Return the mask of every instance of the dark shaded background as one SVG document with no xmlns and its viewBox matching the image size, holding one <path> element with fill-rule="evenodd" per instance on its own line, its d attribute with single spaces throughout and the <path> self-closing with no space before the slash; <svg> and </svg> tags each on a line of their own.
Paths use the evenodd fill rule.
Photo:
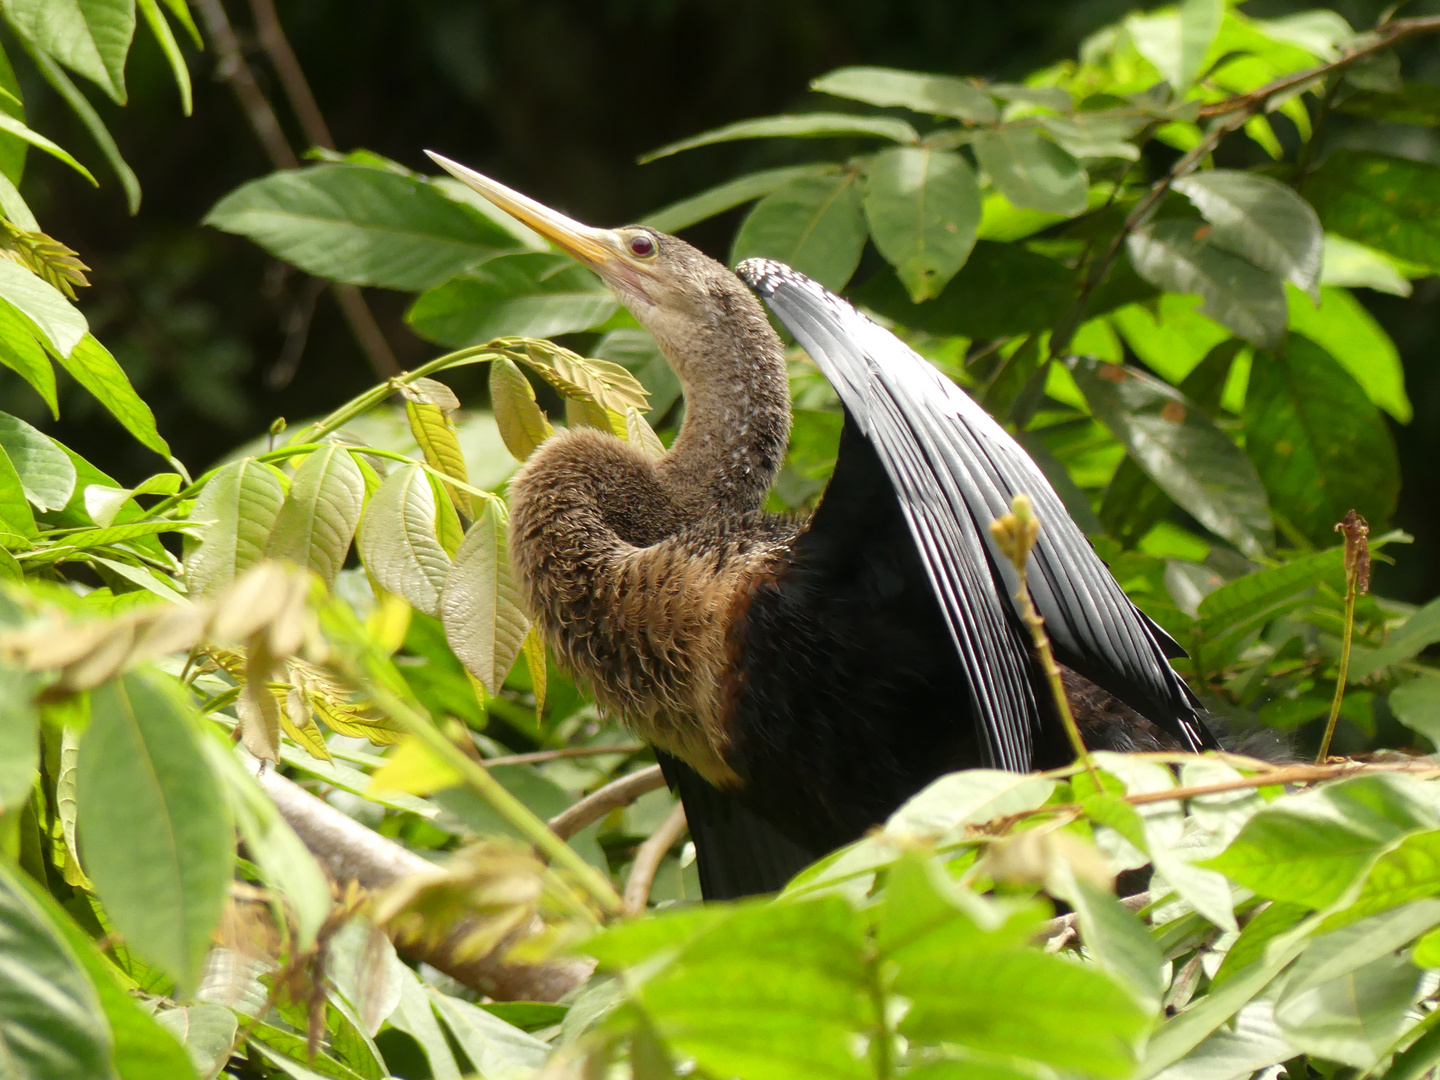
<svg viewBox="0 0 1440 1080">
<path fill-rule="evenodd" d="M 794 143 L 755 142 L 708 148 L 639 167 L 635 156 L 668 141 L 742 118 L 808 106 L 807 81 L 838 66 L 861 63 L 1008 79 L 1074 54 L 1080 39 L 1134 7 L 1125 0 L 1015 0 L 1007 5 L 918 0 L 280 0 L 280 16 L 340 148 L 368 147 L 420 170 L 426 146 L 469 163 L 585 220 L 614 225 L 754 167 L 798 160 Z M 145 203 L 133 219 L 93 144 L 7 41 L 23 82 L 32 125 L 74 150 L 104 181 L 98 193 L 60 164 L 33 154 L 23 189 L 46 230 L 80 250 L 95 271 L 82 303 L 95 331 L 128 368 L 177 455 L 194 470 L 265 429 L 276 415 L 299 418 L 327 410 L 375 381 L 329 293 L 319 294 L 294 380 L 277 388 L 275 365 L 314 290 L 247 241 L 199 226 L 201 217 L 225 192 L 271 169 L 228 87 L 214 79 L 215 56 L 188 50 L 195 84 L 195 115 L 181 118 L 175 89 L 152 38 L 142 26 L 130 67 L 130 106 L 122 110 L 90 93 L 141 180 Z M 1418 602 L 1440 592 L 1440 374 L 1433 359 L 1440 316 L 1440 281 L 1429 281 L 1407 300 L 1359 291 L 1401 348 L 1416 419 L 1396 430 L 1405 482 L 1397 522 L 1419 538 L 1380 588 Z M 62 396 L 63 419 L 47 429 L 123 481 L 138 481 L 162 464 L 122 433 L 88 396 L 70 386 Z M 416 364 L 437 351 L 409 333 L 401 318 L 408 297 L 371 289 L 366 293 L 402 365 Z M 247 0 L 224 0 L 255 73 L 298 147 L 304 145 L 257 43 Z M 1440 143 L 1425 129 L 1369 130 L 1366 145 L 1440 162 Z M 1407 76 L 1440 83 L 1440 40 L 1413 43 L 1404 55 Z M 687 237 L 723 259 L 739 211 L 693 229 Z M 43 423 L 39 400 L 17 380 L 0 381 L 6 409 Z M 1384 4 L 1359 0 L 1335 5 L 1357 28 L 1372 25 Z M 1251 15 L 1279 15 L 1311 5 L 1261 0 L 1244 7 Z M 1362 136 L 1342 119 L 1326 129 L 1326 147 Z M 799 155 L 833 155 L 834 146 L 800 146 Z M 1231 155 L 1257 152 L 1232 138 Z"/>
</svg>

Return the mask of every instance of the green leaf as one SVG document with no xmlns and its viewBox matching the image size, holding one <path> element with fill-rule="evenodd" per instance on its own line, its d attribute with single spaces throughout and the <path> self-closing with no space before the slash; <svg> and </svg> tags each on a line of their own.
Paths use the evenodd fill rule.
<svg viewBox="0 0 1440 1080">
<path fill-rule="evenodd" d="M 281 171 L 242 186 L 215 204 L 204 223 L 251 238 L 272 254 L 318 276 L 345 283 L 417 291 L 430 288 L 503 249 L 514 249 L 516 241 L 478 212 L 451 199 L 422 178 L 371 167 L 348 164 L 324 164 L 304 169 Z"/>
<path fill-rule="evenodd" d="M 977 124 L 995 123 L 998 111 L 991 97 L 972 82 L 952 76 L 924 74 L 878 67 L 845 67 L 811 81 L 811 90 L 883 107 L 900 106 L 920 113 L 953 117 Z"/>
<path fill-rule="evenodd" d="M 0 259 L 0 296 L 26 316 L 60 357 L 68 357 L 86 335 L 88 327 L 84 316 L 56 289 L 28 270 L 7 259 Z"/>
<path fill-rule="evenodd" d="M 6 1063 L 6 1076 L 22 1080 L 101 1080 L 115 1075 L 111 1064 L 112 1040 L 95 987 L 55 926 L 9 866 L 0 862 L 0 996 L 0 1059 Z"/>
<path fill-rule="evenodd" d="M 609 319 L 620 306 L 616 297 L 595 275 L 568 256 L 539 252 L 524 252 L 497 256 L 422 294 L 406 314 L 406 321 L 417 333 L 430 340 L 457 348 L 486 342 L 498 337 L 515 336 L 542 338 L 594 328 Z"/>
<path fill-rule="evenodd" d="M 1055 789 L 1055 781 L 1048 778 L 987 769 L 969 769 L 941 777 L 911 797 L 887 820 L 886 829 L 898 835 L 929 835 L 937 838 L 970 825 L 979 825 L 997 818 L 1036 809 L 1047 801 Z"/>
<path fill-rule="evenodd" d="M 1207 238 L 1210 243 L 1249 260 L 1258 267 L 1288 280 L 1318 301 L 1324 236 L 1315 210 L 1286 185 L 1258 173 L 1213 168 L 1176 180 L 1172 188 L 1187 198 L 1213 227 Z"/>
<path fill-rule="evenodd" d="M 1035 128 L 1007 128 L 977 132 L 971 142 L 978 161 L 997 189 L 1015 206 L 1060 214 L 1071 217 L 1083 212 L 1088 204 L 1088 177 L 1073 156 Z"/>
<path fill-rule="evenodd" d="M 1231 338 L 1231 332 L 1200 312 L 1198 298 L 1165 293 L 1153 304 L 1129 304 L 1111 313 L 1108 320 L 1119 331 L 1125 342 L 1150 369 L 1171 383 L 1178 385 L 1216 348 Z"/>
<path fill-rule="evenodd" d="M 180 94 L 183 114 L 188 117 L 192 111 L 192 88 L 187 65 L 169 25 L 155 0 L 137 0 L 139 8 L 162 50 L 172 71 Z"/>
<path fill-rule="evenodd" d="M 407 1033 L 415 1040 L 425 1055 L 435 1080 L 460 1080 L 461 1073 L 423 985 L 413 971 L 400 964 L 398 973 L 401 989 L 400 1002 L 388 1020 L 391 1026 Z"/>
<path fill-rule="evenodd" d="M 117 931 L 135 951 L 172 977 L 183 990 L 196 984 L 227 897 L 234 855 L 233 828 L 226 804 L 191 728 L 194 712 L 167 677 L 132 672 L 102 686 L 92 694 L 92 719 L 81 741 L 78 765 L 78 825 L 83 865 Z"/>
<path fill-rule="evenodd" d="M 1363 1069 L 1376 1065 L 1409 1023 L 1410 1010 L 1421 993 L 1421 971 L 1404 956 L 1386 956 L 1324 984 L 1309 986 L 1298 992 L 1287 991 L 1276 1004 L 1276 1018 L 1285 1037 L 1302 1051 Z"/>
<path fill-rule="evenodd" d="M 22 420 L 0 412 L 0 445 L 20 479 L 26 498 L 42 511 L 63 509 L 76 490 L 77 472 L 75 466 L 59 444 Z"/>
<path fill-rule="evenodd" d="M 878 154 L 866 169 L 865 215 L 878 249 L 894 267 L 915 303 L 937 296 L 965 262 L 974 246 L 982 204 L 973 171 L 960 154 L 923 148 L 895 148 Z"/>
<path fill-rule="evenodd" d="M 1389 708 L 1404 725 L 1426 737 L 1435 747 L 1440 747 L 1440 674 L 1428 673 L 1403 684 L 1391 692 L 1388 698 Z"/>
<path fill-rule="evenodd" d="M 1204 864 L 1225 874 L 1229 879 L 1267 898 L 1320 909 L 1341 897 L 1387 845 L 1413 831 L 1434 828 L 1438 823 L 1429 792 L 1422 783 L 1403 776 L 1380 774 L 1339 781 L 1280 801 L 1256 813 L 1224 852 Z"/>
<path fill-rule="evenodd" d="M 35 390 L 45 402 L 54 418 L 59 418 L 59 412 L 54 371 L 46 352 L 37 339 L 31 323 L 15 306 L 5 301 L 0 301 L 0 362 L 22 376 Z"/>
<path fill-rule="evenodd" d="M 1304 193 L 1317 211 L 1326 231 L 1333 232 L 1399 258 L 1440 269 L 1440 168 L 1430 164 L 1368 152 L 1340 149 L 1331 154 L 1306 181 Z"/>
<path fill-rule="evenodd" d="M 1139 370 L 1079 357 L 1070 368 L 1094 415 L 1111 430 L 1133 460 L 1172 499 L 1207 528 L 1235 544 L 1247 555 L 1258 558 L 1272 542 L 1272 527 L 1265 490 L 1247 456 L 1203 412 L 1170 385 Z"/>
<path fill-rule="evenodd" d="M 1217 670 L 1226 665 L 1247 637 L 1273 619 L 1298 606 L 1320 581 L 1343 589 L 1343 548 L 1336 547 L 1293 560 L 1283 565 L 1245 575 L 1210 592 L 1200 602 L 1197 613 L 1197 664 L 1203 661 L 1208 670 Z"/>
<path fill-rule="evenodd" d="M 1409 296 L 1414 288 L 1394 259 L 1376 250 L 1332 233 L 1325 234 L 1321 277 L 1322 284 L 1348 288 L 1365 287 L 1397 296 Z"/>
<path fill-rule="evenodd" d="M 1385 667 L 1413 658 L 1424 649 L 1440 640 L 1440 598 L 1430 602 L 1413 613 L 1403 624 L 1391 631 L 1384 645 L 1376 649 L 1358 650 L 1353 658 L 1349 678 L 1353 683 Z"/>
<path fill-rule="evenodd" d="M 1325 926 L 1342 925 L 1406 905 L 1405 910 L 1420 908 L 1414 901 L 1431 900 L 1440 894 L 1440 831 L 1432 830 L 1407 836 L 1382 853 L 1369 868 L 1359 889 L 1349 907 L 1328 919 Z"/>
<path fill-rule="evenodd" d="M 12 25 L 36 47 L 96 83 L 119 104 L 125 104 L 124 66 L 135 27 L 135 0 L 7 0 L 6 13 Z"/>
<path fill-rule="evenodd" d="M 669 205 L 642 218 L 640 224 L 668 233 L 675 233 L 735 207 L 767 195 L 794 179 L 831 173 L 837 166 L 827 163 L 776 168 L 750 173 Z"/>
<path fill-rule="evenodd" d="M 1124 25 L 1139 52 L 1156 67 L 1178 93 L 1188 90 L 1201 70 L 1202 64 L 1219 32 L 1225 9 L 1224 0 L 1183 0 L 1178 9 L 1154 15 L 1132 15 L 1125 20 Z"/>
<path fill-rule="evenodd" d="M 437 537 L 437 505 L 427 473 L 418 465 L 396 467 L 369 500 L 360 527 L 357 546 L 366 567 L 383 588 L 404 598 L 412 607 L 428 615 L 439 617 L 441 592 L 453 564 Z"/>
<path fill-rule="evenodd" d="M 496 423 L 506 447 L 517 460 L 525 461 L 542 442 L 553 434 L 553 429 L 537 403 L 534 389 L 519 367 L 506 357 L 497 356 L 492 362 L 489 378 L 491 403 Z"/>
<path fill-rule="evenodd" d="M 1398 92 L 1360 91 L 1347 94 L 1334 105 L 1336 111 L 1383 122 L 1429 126 L 1440 126 L 1440 87 L 1427 83 L 1413 81 L 1404 83 Z"/>
<path fill-rule="evenodd" d="M 116 969 L 100 952 L 96 945 L 61 906 L 33 880 L 21 879 L 34 902 L 44 908 L 52 926 L 64 940 L 87 973 L 97 993 L 114 1041 L 113 1063 L 120 1080 L 197 1080 L 183 1047 L 151 1017 L 138 1001 L 122 988 Z"/>
<path fill-rule="evenodd" d="M 1290 328 L 1319 345 L 1355 378 L 1372 402 L 1405 424 L 1412 419 L 1413 409 L 1406 393 L 1404 374 L 1397 348 L 1386 332 L 1355 297 L 1344 289 L 1328 286 L 1320 290 L 1321 303 L 1318 309 L 1295 290 L 1289 291 Z"/>
<path fill-rule="evenodd" d="M 1127 251 L 1139 275 L 1159 289 L 1202 297 L 1203 311 L 1242 338 L 1263 347 L 1278 344 L 1286 328 L 1287 312 L 1280 280 L 1245 260 L 1207 242 L 1204 236 L 1210 227 L 1179 219 L 1163 219 L 1139 228 L 1127 240 Z"/>
<path fill-rule="evenodd" d="M 1272 509 L 1317 544 L 1328 542 L 1334 526 L 1352 508 L 1374 523 L 1387 521 L 1398 498 L 1399 470 L 1395 445 L 1386 424 L 1357 382 L 1329 354 L 1303 336 L 1292 334 L 1282 354 L 1258 354 L 1252 366 L 1244 412 L 1247 451 L 1270 495 Z"/>
<path fill-rule="evenodd" d="M 909 144 L 919 143 L 919 135 L 911 125 L 895 118 L 834 113 L 814 112 L 796 115 L 780 115 L 741 121 L 672 143 L 642 155 L 638 160 L 642 164 L 689 149 L 724 142 L 756 138 L 797 137 L 807 138 L 856 136 L 885 138 L 897 142 Z"/>
<path fill-rule="evenodd" d="M 406 416 L 413 436 L 428 466 L 463 483 L 468 483 L 467 464 L 451 414 L 459 408 L 459 401 L 445 384 L 422 377 L 402 387 Z M 474 516 L 469 493 L 447 482 L 443 489 L 453 508 L 469 517 Z"/>
<path fill-rule="evenodd" d="M 1111 894 L 1082 879 L 1073 878 L 1064 899 L 1071 904 L 1078 916 L 1081 939 L 1098 966 L 1129 988 L 1136 1001 L 1145 1012 L 1153 1015 L 1159 1011 L 1163 989 L 1162 972 L 1164 957 L 1146 925 Z"/>
<path fill-rule="evenodd" d="M 20 478 L 3 447 L 0 441 L 0 529 L 23 540 L 33 540 L 38 534 L 35 518 Z M 7 543 L 14 547 L 17 542 L 7 537 Z"/>
<path fill-rule="evenodd" d="M 426 987 L 426 991 L 445 1025 L 479 1074 L 486 1076 L 512 1075 L 518 1071 L 541 1067 L 549 1054 L 550 1046 L 470 1003 L 440 992 L 432 987 Z"/>
<path fill-rule="evenodd" d="M 1073 272 L 1059 262 L 1030 251 L 1020 245 L 978 240 L 966 263 L 935 298 L 916 306 L 896 276 L 878 273 L 852 294 L 857 302 L 905 326 L 937 335 L 977 338 L 1003 337 L 1047 329 L 1059 319 L 1073 302 L 1076 284 Z"/>
<path fill-rule="evenodd" d="M 134 390 L 127 375 L 114 358 L 91 334 L 86 333 L 68 356 L 60 354 L 59 361 L 78 382 L 93 394 L 138 441 L 162 456 L 170 457 L 170 449 L 166 441 L 159 435 L 152 410 Z"/>
<path fill-rule="evenodd" d="M 62 147 L 27 126 L 19 119 L 0 109 L 0 132 L 5 132 L 26 143 L 41 149 L 72 167 L 94 185 L 98 186 L 98 182 L 90 171 Z"/>
<path fill-rule="evenodd" d="M 1081 112 L 1065 116 L 1040 116 L 1039 121 L 1061 147 L 1077 158 L 1118 158 L 1126 160 L 1138 160 L 1139 149 L 1130 139 L 1146 125 L 1146 118 L 1135 114 L 1133 108 L 1116 112 L 1100 110 Z"/>
<path fill-rule="evenodd" d="M 265 547 L 265 558 L 286 560 L 316 572 L 329 588 L 343 564 L 360 519 L 365 489 L 363 475 L 348 451 L 337 445 L 328 445 L 310 454 L 298 468 L 290 483 L 289 491 L 279 510 Z"/>
<path fill-rule="evenodd" d="M 510 572 L 503 520 L 494 502 L 488 500 L 463 541 L 444 584 L 440 602 L 440 615 L 447 639 L 458 659 L 480 680 L 489 694 L 496 695 L 518 656 L 530 624 L 521 605 L 518 590 Z"/>
<path fill-rule="evenodd" d="M 284 482 L 273 467 L 250 457 L 224 465 L 205 485 L 191 511 L 191 519 L 204 524 L 196 539 L 186 542 L 185 567 L 187 590 L 193 597 L 217 595 L 232 584 L 236 578 L 262 558 L 268 538 L 285 497 Z"/>
<path fill-rule="evenodd" d="M 223 1005 L 212 1003 L 200 1003 L 184 1007 L 164 1010 L 157 1013 L 155 1019 L 160 1026 L 174 1035 L 183 1045 L 193 1066 L 203 1079 L 216 1076 L 228 1060 L 237 1035 L 238 1023 L 235 1013 Z"/>
<path fill-rule="evenodd" d="M 850 171 L 796 178 L 762 199 L 749 214 L 736 235 L 731 254 L 731 265 L 753 256 L 780 260 L 837 292 L 845 286 L 857 265 L 867 237 L 857 173 Z"/>
<path fill-rule="evenodd" d="M 5 666 L 0 668 L 0 816 L 18 811 L 29 798 L 38 775 L 40 746 L 39 718 L 30 677 L 16 668 Z"/>
</svg>

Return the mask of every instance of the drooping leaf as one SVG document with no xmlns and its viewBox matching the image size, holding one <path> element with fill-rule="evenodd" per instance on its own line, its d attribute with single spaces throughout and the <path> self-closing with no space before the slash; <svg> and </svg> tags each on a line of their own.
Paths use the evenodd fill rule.
<svg viewBox="0 0 1440 1080">
<path fill-rule="evenodd" d="M 285 496 L 282 478 L 271 465 L 246 457 L 222 467 L 205 485 L 191 512 L 192 519 L 204 524 L 194 540 L 188 542 L 185 560 L 187 588 L 192 596 L 214 595 L 229 587 L 239 575 L 260 560 Z"/>
<path fill-rule="evenodd" d="M 1409 296 L 1413 291 L 1413 285 L 1402 272 L 1395 259 L 1375 249 L 1332 233 L 1326 233 L 1324 239 L 1321 279 L 1322 284 L 1348 288 L 1364 287 L 1398 296 Z"/>
<path fill-rule="evenodd" d="M 842 289 L 853 273 L 865 244 L 866 232 L 857 173 L 846 170 L 822 175 L 797 177 L 760 200 L 748 216 L 736 236 L 731 254 L 732 265 L 746 258 L 763 257 L 779 260 L 835 290 Z"/>
<path fill-rule="evenodd" d="M 447 640 L 457 656 L 492 696 L 498 692 L 521 650 L 530 622 L 521 606 L 518 591 L 510 573 L 503 520 L 493 501 L 488 501 L 462 543 L 444 585 L 440 601 L 440 614 Z"/>
<path fill-rule="evenodd" d="M 264 552 L 266 558 L 289 561 L 315 571 L 329 587 L 342 566 L 360 519 L 364 492 L 364 480 L 359 468 L 347 450 L 335 445 L 327 445 L 309 455 L 297 470 L 290 483 L 289 491 L 276 516 Z"/>
<path fill-rule="evenodd" d="M 53 418 L 58 418 L 59 412 L 54 371 L 50 360 L 27 319 L 9 302 L 0 300 L 0 363 L 19 374 L 32 386 L 49 408 Z"/>
<path fill-rule="evenodd" d="M 192 111 L 192 90 L 188 67 L 173 33 L 156 0 L 137 0 L 138 7 L 160 46 L 172 71 L 181 99 L 182 113 L 188 117 Z"/>
<path fill-rule="evenodd" d="M 1323 248 L 1323 235 L 1317 214 L 1292 188 L 1259 173 L 1214 168 L 1176 180 L 1173 189 L 1187 197 L 1213 227 L 1207 238 L 1210 243 L 1243 257 L 1264 270 L 1283 277 L 1317 300 Z"/>
<path fill-rule="evenodd" d="M 1264 488 L 1245 454 L 1202 411 L 1171 386 L 1141 371 L 1080 357 L 1070 368 L 1093 412 L 1126 448 L 1129 455 L 1174 501 L 1212 531 L 1236 544 L 1243 552 L 1258 558 L 1270 543 L 1272 527 Z"/>
<path fill-rule="evenodd" d="M 1364 389 L 1371 401 L 1403 423 L 1408 423 L 1413 415 L 1413 408 L 1406 392 L 1404 374 L 1397 347 L 1376 320 L 1349 291 L 1326 285 L 1320 290 L 1321 303 L 1318 309 L 1296 291 L 1289 291 L 1290 328 L 1319 345 L 1346 369 Z"/>
<path fill-rule="evenodd" d="M 59 356 L 67 358 L 86 335 L 88 326 L 84 317 L 59 291 L 30 271 L 7 259 L 0 259 L 0 296 L 25 315 Z"/>
<path fill-rule="evenodd" d="M 497 426 L 508 450 L 518 460 L 525 461 L 542 442 L 553 434 L 553 429 L 536 402 L 535 392 L 529 381 L 516 365 L 506 357 L 498 356 L 492 362 L 489 381 L 492 408 Z"/>
<path fill-rule="evenodd" d="M 0 529 L 8 535 L 4 538 L 5 546 L 14 547 L 23 541 L 35 538 L 38 532 L 34 514 L 20 478 L 3 447 L 0 442 Z"/>
<path fill-rule="evenodd" d="M 998 110 L 990 96 L 972 82 L 952 76 L 927 74 L 876 67 L 847 67 L 834 71 L 811 81 L 811 90 L 883 107 L 900 106 L 925 114 L 955 117 L 976 124 L 991 124 L 998 118 Z"/>
<path fill-rule="evenodd" d="M 1182 93 L 1188 89 L 1200 72 L 1202 64 L 1220 30 L 1225 8 L 1223 0 L 1183 0 L 1179 7 L 1152 15 L 1132 15 L 1126 19 L 1124 25 L 1139 52 L 1156 67 L 1177 92 Z"/>
<path fill-rule="evenodd" d="M 437 505 L 427 474 L 417 465 L 395 468 L 370 499 L 360 526 L 358 545 L 365 566 L 383 588 L 402 597 L 417 610 L 439 617 L 441 590 L 451 569 L 451 561 L 437 537 Z"/>
<path fill-rule="evenodd" d="M 323 164 L 304 169 L 278 172 L 240 187 L 221 200 L 204 219 L 206 224 L 250 238 L 274 255 L 320 277 L 357 285 L 373 285 L 410 291 L 428 289 L 488 257 L 516 246 L 514 239 L 476 211 L 445 196 L 424 179 L 378 168 L 348 164 Z"/>
<path fill-rule="evenodd" d="M 567 256 L 538 252 L 524 252 L 496 256 L 422 294 L 406 314 L 406 321 L 423 337 L 453 347 L 463 347 L 506 336 L 546 337 L 593 328 L 608 319 L 620 307 L 617 299 L 595 275 Z"/>
<path fill-rule="evenodd" d="M 191 728 L 193 709 L 158 675 L 132 672 L 106 684 L 92 694 L 92 720 L 82 739 L 78 764 L 78 823 L 83 865 L 115 926 L 129 946 L 185 988 L 195 986 L 226 898 L 234 856 L 233 829 L 228 809 Z"/>
<path fill-rule="evenodd" d="M 911 125 L 896 118 L 834 113 L 815 112 L 795 115 L 778 115 L 741 121 L 672 143 L 642 155 L 639 160 L 642 164 L 689 149 L 724 142 L 756 138 L 797 137 L 812 138 L 853 136 L 882 138 L 910 145 L 919 141 L 919 135 Z"/>
<path fill-rule="evenodd" d="M 982 204 L 973 170 L 958 153 L 920 148 L 896 148 L 877 154 L 865 172 L 865 215 L 878 249 L 894 267 L 915 303 L 937 296 L 964 264 L 974 245 Z"/>
<path fill-rule="evenodd" d="M 1335 524 L 1352 508 L 1372 522 L 1384 522 L 1393 510 L 1398 494 L 1398 465 L 1395 445 L 1385 423 L 1358 383 L 1327 352 L 1301 335 L 1291 334 L 1283 353 L 1258 355 L 1252 367 L 1244 412 L 1247 451 L 1269 493 L 1272 508 L 1317 543 L 1329 542 Z"/>
<path fill-rule="evenodd" d="M 22 1080 L 92 1080 L 114 1076 L 111 1064 L 112 1040 L 96 989 L 58 930 L 9 866 L 0 862 L 0 1015 L 0 1046 L 7 1075 Z"/>
<path fill-rule="evenodd" d="M 996 187 L 1013 205 L 1070 216 L 1083 212 L 1087 205 L 1088 180 L 1084 171 L 1072 155 L 1034 128 L 1004 128 L 977 132 L 972 142 L 978 161 Z"/>
<path fill-rule="evenodd" d="M 965 264 L 934 299 L 915 305 L 896 275 L 877 274 L 852 294 L 859 303 L 905 326 L 941 336 L 962 336 L 974 338 L 1001 337 L 1049 329 L 1073 301 L 1076 284 L 1073 272 L 1060 263 L 1018 245 L 978 240 Z"/>
<path fill-rule="evenodd" d="M 69 165 L 93 184 L 97 183 L 93 175 L 65 149 L 27 126 L 18 118 L 0 109 L 0 131 L 12 136 L 26 143 L 37 147 Z"/>
<path fill-rule="evenodd" d="M 120 105 L 126 102 L 124 75 L 125 61 L 135 29 L 135 8 L 133 0 L 10 0 L 5 11 L 16 28 L 38 48 L 96 83 Z"/>
<path fill-rule="evenodd" d="M 1399 258 L 1440 269 L 1440 168 L 1426 163 L 1364 151 L 1341 149 L 1332 153 L 1306 181 L 1303 194 L 1314 206 L 1326 231 L 1333 232 Z"/>
<path fill-rule="evenodd" d="M 22 485 L 26 498 L 40 510 L 59 510 L 67 505 L 76 489 L 77 469 L 59 444 L 22 420 L 0 412 L 0 448 L 7 456 Z"/>
<path fill-rule="evenodd" d="M 532 342 L 516 354 L 517 358 L 539 374 L 566 398 L 591 402 L 621 417 L 630 406 L 643 409 L 648 406 L 648 395 L 643 385 L 622 365 L 605 360 L 584 357 L 557 346 Z"/>
<path fill-rule="evenodd" d="M 141 443 L 162 456 L 170 456 L 169 446 L 158 432 L 153 412 L 135 391 L 123 369 L 109 352 L 91 334 L 86 333 L 68 356 L 60 354 L 59 363 L 85 388 Z"/>
<path fill-rule="evenodd" d="M 835 166 L 827 163 L 772 168 L 744 175 L 672 204 L 645 216 L 640 223 L 663 232 L 674 233 L 738 206 L 769 194 L 792 180 L 808 176 L 823 175 L 834 171 Z"/>
<path fill-rule="evenodd" d="M 1208 242 L 1206 236 L 1211 226 L 1175 219 L 1164 219 L 1140 227 L 1126 241 L 1132 263 L 1140 276 L 1165 291 L 1199 295 L 1204 302 L 1202 310 L 1243 339 L 1261 346 L 1277 345 L 1286 328 L 1287 312 L 1281 280 L 1249 262 Z"/>
<path fill-rule="evenodd" d="M 413 435 L 427 463 L 433 468 L 462 482 L 468 482 L 467 466 L 451 414 L 458 406 L 458 400 L 445 384 L 428 379 L 420 379 L 402 388 L 407 418 Z M 472 515 L 471 498 L 469 493 L 447 482 L 444 488 L 454 508 L 468 517 Z"/>
</svg>

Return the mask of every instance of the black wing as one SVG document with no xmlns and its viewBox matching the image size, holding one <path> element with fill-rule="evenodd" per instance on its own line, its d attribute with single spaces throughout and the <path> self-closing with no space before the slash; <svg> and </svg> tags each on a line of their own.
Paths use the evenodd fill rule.
<svg viewBox="0 0 1440 1080">
<path fill-rule="evenodd" d="M 995 766 L 1028 770 L 1039 716 L 1028 675 L 1029 653 L 1014 624 L 1015 570 L 993 545 L 988 523 L 1007 512 L 1014 494 L 1029 494 L 1042 524 L 1027 579 L 1060 660 L 1125 701 L 1195 750 L 1218 745 L 1200 718 L 1198 701 L 1165 657 L 1183 654 L 1174 641 L 1129 601 L 1030 457 L 984 410 L 909 347 L 817 283 L 779 263 L 752 258 L 737 271 L 756 290 L 816 362 L 879 457 L 895 489 L 968 677 L 982 739 Z"/>
</svg>

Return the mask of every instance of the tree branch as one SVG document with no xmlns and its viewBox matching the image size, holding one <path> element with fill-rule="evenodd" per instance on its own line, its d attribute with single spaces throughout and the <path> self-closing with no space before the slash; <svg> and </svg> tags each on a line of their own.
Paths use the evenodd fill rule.
<svg viewBox="0 0 1440 1080">
<path fill-rule="evenodd" d="M 383 837 L 268 768 L 257 777 L 286 820 L 339 884 L 353 881 L 370 890 L 379 890 L 410 874 L 434 872 L 434 864 Z M 555 1001 L 588 978 L 594 966 L 589 960 L 570 958 L 535 964 L 508 963 L 498 959 L 523 931 L 502 941 L 491 954 L 480 958 L 457 959 L 456 947 L 465 941 L 468 927 L 462 922 L 443 943 L 398 943 L 403 952 L 440 970 L 462 983 L 497 1000 Z"/>
<path fill-rule="evenodd" d="M 335 144 L 304 73 L 279 21 L 273 0 L 249 0 L 256 25 L 257 34 L 279 78 L 285 94 L 306 137 L 312 145 L 334 150 Z"/>
<path fill-rule="evenodd" d="M 677 803 L 665 820 L 653 834 L 637 849 L 623 895 L 623 914 L 629 917 L 636 917 L 645 913 L 654 879 L 660 864 L 666 854 L 686 831 L 687 823 L 683 804 Z"/>
<path fill-rule="evenodd" d="M 665 782 L 659 765 L 653 765 L 615 780 L 582 799 L 548 822 L 549 828 L 562 839 L 567 839 L 620 806 L 627 805 L 643 795 L 664 786 Z"/>
</svg>

